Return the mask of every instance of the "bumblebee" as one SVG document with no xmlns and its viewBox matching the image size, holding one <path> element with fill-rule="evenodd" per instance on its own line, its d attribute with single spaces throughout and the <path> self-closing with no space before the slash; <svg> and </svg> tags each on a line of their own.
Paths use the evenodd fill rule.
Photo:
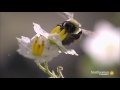
<svg viewBox="0 0 120 90">
<path fill-rule="evenodd" d="M 62 38 L 61 41 L 62 39 L 62 44 L 65 45 L 69 45 L 75 41 L 76 40 L 80 38 L 81 38 L 81 37 L 83 33 L 84 30 L 84 33 L 90 35 L 91 33 L 91 31 L 88 31 L 84 29 L 81 29 L 81 25 L 77 20 L 73 19 L 74 15 L 74 13 L 68 12 L 64 12 L 61 14 L 64 14 L 67 18 L 69 20 L 66 20 L 63 22 L 57 25 L 55 29 L 53 29 L 51 33 L 53 34 L 57 32 Z"/>
<path fill-rule="evenodd" d="M 63 45 L 68 45 L 72 43 L 76 40 L 79 39 L 82 34 L 82 30 L 80 30 L 77 34 L 76 31 L 78 31 L 80 27 L 79 23 L 77 23 L 77 21 L 73 19 L 71 19 L 67 21 L 62 22 L 64 23 L 58 24 L 61 28 L 60 29 L 61 32 L 63 29 L 67 30 L 65 31 L 69 33 L 68 34 L 64 40 L 62 42 Z"/>
</svg>

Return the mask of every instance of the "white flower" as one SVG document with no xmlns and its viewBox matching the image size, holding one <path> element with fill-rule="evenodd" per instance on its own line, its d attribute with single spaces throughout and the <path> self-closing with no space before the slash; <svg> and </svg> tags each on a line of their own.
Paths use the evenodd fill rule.
<svg viewBox="0 0 120 90">
<path fill-rule="evenodd" d="M 95 63 L 96 64 L 102 66 L 108 66 L 118 64 L 119 66 L 120 62 L 120 28 L 117 28 L 113 26 L 113 25 L 106 21 L 102 21 L 98 23 L 95 27 L 96 34 L 92 37 L 90 39 L 90 37 L 86 39 L 83 43 L 82 48 L 90 57 L 91 55 L 91 57 Z"/>
<path fill-rule="evenodd" d="M 62 39 L 66 38 L 63 35 L 63 37 L 56 33 L 54 34 L 50 34 L 48 33 L 40 27 L 41 26 L 35 23 L 33 23 L 34 27 L 33 26 L 35 33 L 36 31 L 36 35 L 32 38 L 31 39 L 27 37 L 23 36 L 20 37 L 22 38 L 17 38 L 19 46 L 19 50 L 18 48 L 17 52 L 27 58 L 34 59 L 36 61 L 45 62 L 45 61 L 49 62 L 51 60 L 55 57 L 56 57 L 62 52 L 66 53 L 64 54 L 69 54 L 78 56 L 78 54 L 72 49 L 68 50 L 62 45 L 61 40 Z"/>
</svg>

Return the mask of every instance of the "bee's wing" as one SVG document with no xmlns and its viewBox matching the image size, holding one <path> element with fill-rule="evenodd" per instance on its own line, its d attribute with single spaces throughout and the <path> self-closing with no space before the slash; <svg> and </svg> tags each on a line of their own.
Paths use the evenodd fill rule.
<svg viewBox="0 0 120 90">
<path fill-rule="evenodd" d="M 64 14 L 69 18 L 74 18 L 74 13 L 72 12 L 61 12 Z"/>
<path fill-rule="evenodd" d="M 84 36 L 92 36 L 94 33 L 95 35 L 95 33 L 89 30 L 83 29 L 82 28 L 82 32 Z"/>
<path fill-rule="evenodd" d="M 72 12 L 57 12 L 55 13 L 61 17 L 66 20 L 67 19 L 74 18 L 74 13 Z"/>
</svg>

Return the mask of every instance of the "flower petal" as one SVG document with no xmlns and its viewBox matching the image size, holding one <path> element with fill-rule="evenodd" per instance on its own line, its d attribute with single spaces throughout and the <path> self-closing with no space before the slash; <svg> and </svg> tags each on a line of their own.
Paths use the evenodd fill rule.
<svg viewBox="0 0 120 90">
<path fill-rule="evenodd" d="M 57 47 L 53 45 L 49 45 L 49 41 L 48 44 L 47 44 L 43 53 L 41 57 L 36 58 L 36 61 L 39 61 L 41 63 L 47 61 L 48 62 L 52 60 L 53 58 L 58 56 L 59 55 L 58 48 Z"/>
<path fill-rule="evenodd" d="M 21 36 L 21 38 L 17 38 L 19 46 L 19 49 L 17 49 L 17 52 L 21 55 L 27 58 L 34 59 L 33 55 L 32 57 L 31 49 L 31 45 L 32 45 L 29 38 L 24 36 Z"/>
<path fill-rule="evenodd" d="M 67 54 L 76 55 L 74 56 L 78 56 L 80 55 L 76 53 L 75 50 L 71 49 L 68 49 L 68 51 L 67 49 L 65 53 Z"/>
<path fill-rule="evenodd" d="M 120 40 L 119 38 L 120 34 L 119 30 L 120 30 L 118 27 L 116 27 L 107 21 L 101 21 L 99 22 L 95 25 L 95 31 L 96 31 L 94 35 L 93 36 L 93 37 L 86 38 L 86 40 L 81 44 L 83 44 L 82 47 L 83 51 L 85 51 L 92 59 L 94 63 L 100 66 L 108 66 L 118 64 L 120 61 L 119 49 L 120 50 L 119 44 Z"/>
<path fill-rule="evenodd" d="M 41 27 L 39 24 L 33 22 L 34 27 L 33 27 L 35 32 L 40 35 L 42 35 L 46 37 L 46 39 L 49 35 L 50 34 L 43 29 Z"/>
<path fill-rule="evenodd" d="M 30 43 L 30 39 L 28 37 L 22 36 L 21 35 L 21 40 L 26 43 Z"/>
<path fill-rule="evenodd" d="M 54 44 L 59 48 L 60 52 L 59 50 L 58 52 L 61 53 L 60 51 L 62 51 L 63 52 L 66 54 L 69 54 L 78 56 L 78 54 L 74 51 L 76 50 L 71 49 L 67 49 L 62 45 L 60 37 L 58 34 L 53 34 L 49 35 L 48 39 L 52 40 L 49 42 L 53 44 Z"/>
</svg>

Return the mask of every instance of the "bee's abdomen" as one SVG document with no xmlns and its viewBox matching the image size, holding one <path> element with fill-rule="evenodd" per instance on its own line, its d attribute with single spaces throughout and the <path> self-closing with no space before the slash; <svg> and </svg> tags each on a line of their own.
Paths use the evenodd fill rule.
<svg viewBox="0 0 120 90">
<path fill-rule="evenodd" d="M 80 38 L 82 34 L 82 31 L 81 31 L 77 34 L 69 34 L 62 42 L 63 45 L 69 45 L 75 41 L 76 40 Z"/>
<path fill-rule="evenodd" d="M 70 34 L 62 41 L 63 46 L 64 45 L 69 45 L 74 42 L 75 38 L 76 40 L 76 35 Z M 78 37 L 78 36 L 77 35 L 77 37 Z"/>
<path fill-rule="evenodd" d="M 69 45 L 74 42 L 74 38 L 72 36 L 71 38 L 67 38 L 62 41 L 62 44 L 65 45 Z"/>
<path fill-rule="evenodd" d="M 82 34 L 82 31 L 81 31 L 77 34 L 72 34 L 72 35 L 75 39 L 79 39 Z"/>
</svg>

